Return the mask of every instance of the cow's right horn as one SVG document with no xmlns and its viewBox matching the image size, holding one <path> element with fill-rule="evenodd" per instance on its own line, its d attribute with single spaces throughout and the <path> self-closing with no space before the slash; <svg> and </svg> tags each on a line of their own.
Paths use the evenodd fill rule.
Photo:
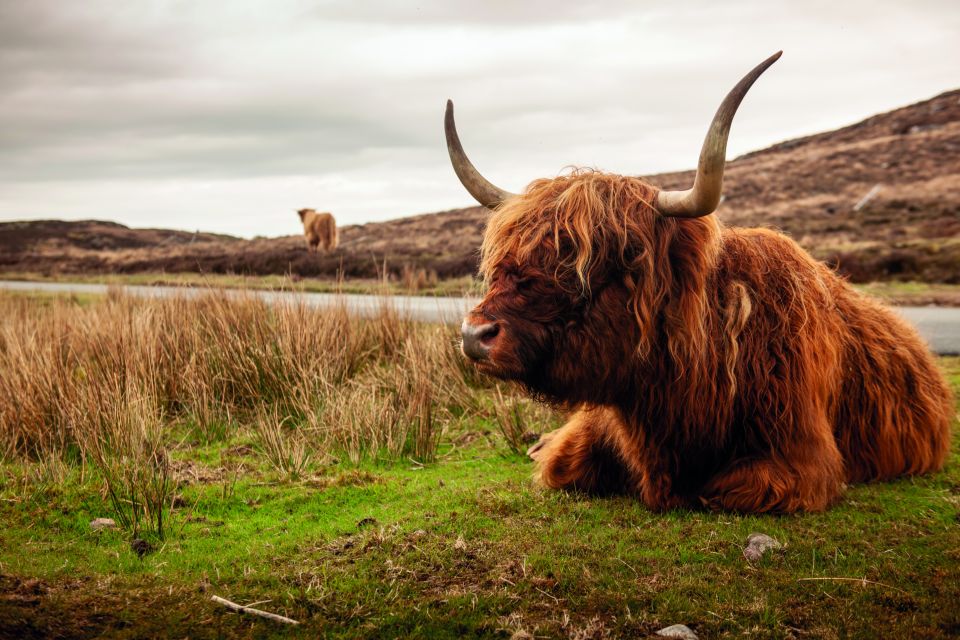
<svg viewBox="0 0 960 640">
<path fill-rule="evenodd" d="M 446 105 L 445 122 L 445 132 L 448 151 L 454 169 L 462 184 L 473 197 L 482 205 L 493 210 L 506 200 L 514 196 L 515 194 L 502 190 L 485 179 L 473 165 L 464 152 L 457 133 L 454 118 L 452 101 L 448 100 Z"/>
<path fill-rule="evenodd" d="M 704 216 L 713 212 L 719 204 L 721 197 L 727 142 L 731 123 L 741 101 L 757 78 L 769 67 L 780 58 L 782 51 L 773 55 L 750 71 L 729 93 L 719 107 L 711 124 L 703 144 L 693 187 L 683 191 L 661 191 L 657 196 L 656 208 L 664 217 L 685 217 L 692 218 Z"/>
</svg>

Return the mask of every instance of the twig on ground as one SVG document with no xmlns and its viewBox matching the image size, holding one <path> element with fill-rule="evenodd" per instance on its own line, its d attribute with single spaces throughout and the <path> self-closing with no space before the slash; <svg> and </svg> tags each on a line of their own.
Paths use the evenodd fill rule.
<svg viewBox="0 0 960 640">
<path fill-rule="evenodd" d="M 862 585 L 871 584 L 891 589 L 909 596 L 910 594 L 907 592 L 894 586 L 864 578 L 838 577 L 809 577 L 807 578 L 800 578 L 796 581 L 831 581 L 854 582 L 861 583 Z"/>
<path fill-rule="evenodd" d="M 557 603 L 561 602 L 558 598 L 547 592 L 543 590 L 538 587 L 533 587 L 542 594 L 547 596 L 554 600 Z"/>
<path fill-rule="evenodd" d="M 211 600 L 239 613 L 245 613 L 258 616 L 278 622 L 293 625 L 299 625 L 298 621 L 280 615 L 267 612 L 257 609 L 244 606 L 214 595 Z"/>
<path fill-rule="evenodd" d="M 634 574 L 637 577 L 638 573 L 636 569 L 632 566 L 617 556 L 615 559 L 631 570 Z"/>
</svg>

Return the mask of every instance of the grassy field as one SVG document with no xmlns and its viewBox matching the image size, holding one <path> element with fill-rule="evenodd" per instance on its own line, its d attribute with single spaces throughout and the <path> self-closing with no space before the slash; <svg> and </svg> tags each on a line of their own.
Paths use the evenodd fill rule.
<svg viewBox="0 0 960 640">
<path fill-rule="evenodd" d="M 957 437 L 946 470 L 933 476 L 851 488 L 838 506 L 825 514 L 761 517 L 681 511 L 655 515 L 628 498 L 599 499 L 541 490 L 530 481 L 532 466 L 519 452 L 535 433 L 558 426 L 561 416 L 473 375 L 455 352 L 456 335 L 447 327 L 412 324 L 385 309 L 378 319 L 359 322 L 337 309 L 322 311 L 213 296 L 199 300 L 72 299 L 4 295 L 0 305 L 0 637 L 462 637 L 645 637 L 670 624 L 686 624 L 702 637 L 808 638 L 942 637 L 960 634 L 960 450 Z M 290 617 L 302 623 L 295 627 L 233 613 L 209 600 L 214 595 Z M 750 532 L 765 532 L 784 544 L 784 549 L 751 565 L 741 551 Z M 960 358 L 940 361 L 960 392 Z M 88 524 L 97 517 L 113 517 L 121 526 L 96 532 Z"/>
</svg>

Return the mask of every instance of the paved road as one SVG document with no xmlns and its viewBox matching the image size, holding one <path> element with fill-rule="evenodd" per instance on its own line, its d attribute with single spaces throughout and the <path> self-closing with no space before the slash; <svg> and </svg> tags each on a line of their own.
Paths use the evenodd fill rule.
<svg viewBox="0 0 960 640">
<path fill-rule="evenodd" d="M 369 315 L 377 312 L 385 304 L 391 304 L 414 320 L 459 323 L 467 310 L 475 304 L 475 300 L 459 298 L 444 298 L 413 296 L 392 296 L 388 298 L 366 295 L 287 292 L 247 290 L 223 290 L 230 296 L 254 295 L 268 302 L 299 300 L 316 307 L 330 306 L 342 300 L 352 312 L 361 315 Z M 960 308 L 920 307 L 897 307 L 897 311 L 916 326 L 935 352 L 944 355 L 960 355 Z M 0 281 L 0 289 L 28 291 L 104 294 L 108 289 L 107 285 L 88 284 Z M 124 291 L 134 295 L 150 297 L 177 295 L 190 296 L 203 295 L 211 290 L 197 287 L 125 286 Z"/>
</svg>

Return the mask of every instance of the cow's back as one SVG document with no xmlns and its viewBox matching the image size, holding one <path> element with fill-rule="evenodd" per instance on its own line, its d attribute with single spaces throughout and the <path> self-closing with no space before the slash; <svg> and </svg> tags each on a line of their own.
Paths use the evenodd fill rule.
<svg viewBox="0 0 960 640">
<path fill-rule="evenodd" d="M 721 288 L 733 282 L 743 283 L 752 301 L 752 314 L 744 328 L 740 349 L 751 370 L 767 372 L 768 378 L 748 381 L 761 395 L 764 385 L 792 384 L 825 401 L 835 440 L 843 458 L 847 481 L 858 482 L 921 473 L 941 468 L 949 448 L 950 426 L 954 411 L 950 390 L 930 351 L 915 329 L 893 310 L 853 289 L 847 282 L 784 235 L 767 230 L 749 229 L 725 229 L 720 272 Z M 757 407 L 746 407 L 746 411 L 761 410 Z"/>
<path fill-rule="evenodd" d="M 835 401 L 834 428 L 838 444 L 846 464 L 848 480 L 853 482 L 886 479 L 939 469 L 944 463 L 950 444 L 950 425 L 954 412 L 950 389 L 926 344 L 911 325 L 890 308 L 853 290 L 843 282 L 843 289 L 837 293 L 837 310 L 846 326 L 841 388 Z"/>
</svg>

